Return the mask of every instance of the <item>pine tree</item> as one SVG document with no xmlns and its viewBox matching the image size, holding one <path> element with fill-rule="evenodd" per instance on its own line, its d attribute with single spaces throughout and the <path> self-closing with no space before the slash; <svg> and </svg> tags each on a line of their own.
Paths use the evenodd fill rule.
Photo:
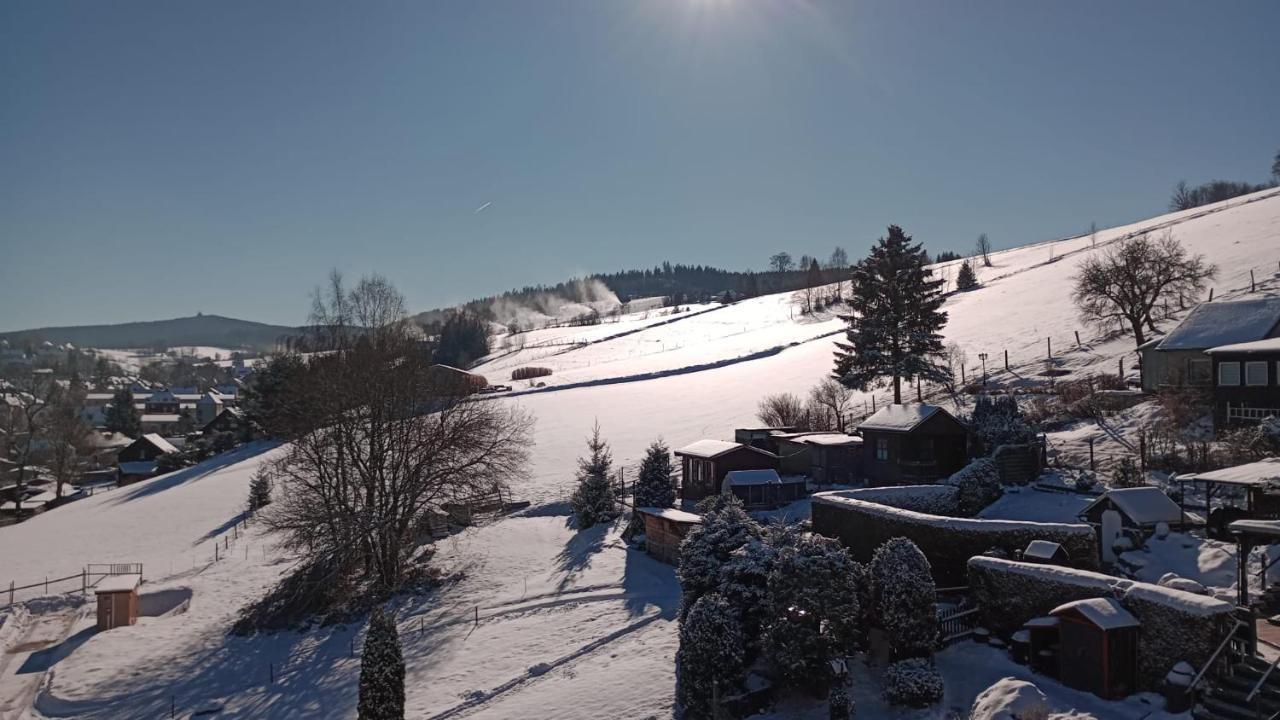
<svg viewBox="0 0 1280 720">
<path fill-rule="evenodd" d="M 359 683 L 358 720 L 404 720 L 405 691 L 404 681 L 405 671 L 400 643 L 394 620 L 384 613 L 381 607 L 376 607 L 371 616 L 362 653 Z"/>
<path fill-rule="evenodd" d="M 134 397 L 130 389 L 126 388 L 115 393 L 112 403 L 107 408 L 105 412 L 104 424 L 107 431 L 122 433 L 130 437 L 138 437 L 141 433 L 141 418 L 134 404 Z"/>
<path fill-rule="evenodd" d="M 616 516 L 615 495 L 611 480 L 611 453 L 607 442 L 601 436 L 600 427 L 597 421 L 593 428 L 592 436 L 587 440 L 591 457 L 579 459 L 578 485 L 571 497 L 570 502 L 580 529 L 588 528 L 600 522 L 606 521 Z"/>
<path fill-rule="evenodd" d="M 267 472 L 263 469 L 259 469 L 251 479 L 248 506 L 250 511 L 256 511 L 268 505 L 271 501 L 271 487 L 270 478 Z"/>
<path fill-rule="evenodd" d="M 956 286 L 958 291 L 967 291 L 976 288 L 978 285 L 976 275 L 969 261 L 966 259 L 961 264 L 957 277 Z"/>
<path fill-rule="evenodd" d="M 732 693 L 741 681 L 744 673 L 745 659 L 743 652 L 744 636 L 736 611 L 726 599 L 712 592 L 697 601 L 680 627 L 677 657 L 677 697 L 684 710 L 683 718 L 694 720 L 717 717 L 714 701 Z"/>
<path fill-rule="evenodd" d="M 948 317 L 940 308 L 943 300 L 940 279 L 935 280 L 926 268 L 923 248 L 896 226 L 889 226 L 887 238 L 881 238 L 868 256 L 853 269 L 850 302 L 851 313 L 845 318 L 848 324 L 847 342 L 837 344 L 835 378 L 851 388 L 864 389 L 880 378 L 892 378 L 895 403 L 901 403 L 901 381 L 919 378 L 937 382 L 947 381 L 948 373 L 935 360 L 944 350 L 940 332 Z"/>
<path fill-rule="evenodd" d="M 734 496 L 717 495 L 704 501 L 700 508 L 703 512 L 702 521 L 689 532 L 682 544 L 677 574 L 681 584 L 682 600 L 679 617 L 683 619 L 696 601 L 703 595 L 718 589 L 721 583 L 723 567 L 730 561 L 733 552 L 747 544 L 750 539 L 760 537 L 761 527 L 745 512 L 740 501 Z"/>
<path fill-rule="evenodd" d="M 938 632 L 936 612 L 936 588 L 928 560 L 915 544 L 906 538 L 898 537 L 885 542 L 875 551 L 870 566 L 873 610 L 875 619 L 888 636 L 890 645 L 896 658 L 927 657 L 932 655 Z"/>
<path fill-rule="evenodd" d="M 675 503 L 675 489 L 671 478 L 672 470 L 670 449 L 659 439 L 650 445 L 642 462 L 634 492 L 634 502 L 637 507 L 652 507 L 663 508 L 672 507 Z"/>
</svg>

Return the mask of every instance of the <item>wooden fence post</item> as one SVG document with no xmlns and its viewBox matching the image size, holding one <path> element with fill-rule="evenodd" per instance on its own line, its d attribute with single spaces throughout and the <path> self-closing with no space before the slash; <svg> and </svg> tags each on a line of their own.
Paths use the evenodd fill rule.
<svg viewBox="0 0 1280 720">
<path fill-rule="evenodd" d="M 1250 292 L 1256 292 L 1256 283 L 1253 269 L 1251 269 L 1250 272 L 1251 283 L 1251 287 Z"/>
<path fill-rule="evenodd" d="M 1094 440 L 1091 436 L 1088 440 L 1089 450 L 1089 454 L 1090 472 L 1096 472 L 1096 467 L 1094 449 Z"/>
<path fill-rule="evenodd" d="M 1077 344 L 1077 348 L 1081 348 L 1082 344 L 1081 343 L 1079 332 L 1078 330 L 1075 330 L 1075 337 Z"/>
<path fill-rule="evenodd" d="M 1047 355 L 1048 359 L 1052 359 L 1051 337 L 1046 337 L 1047 349 Z"/>
<path fill-rule="evenodd" d="M 1215 288 L 1211 287 L 1209 295 L 1208 301 L 1212 302 L 1214 295 L 1214 289 Z"/>
<path fill-rule="evenodd" d="M 1010 370 L 1008 353 L 1007 349 L 1004 349 L 1004 362 L 1005 370 L 1008 371 Z"/>
</svg>

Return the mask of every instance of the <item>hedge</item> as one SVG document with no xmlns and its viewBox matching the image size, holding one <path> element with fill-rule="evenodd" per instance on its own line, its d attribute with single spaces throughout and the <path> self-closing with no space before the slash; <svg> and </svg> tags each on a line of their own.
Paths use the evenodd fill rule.
<svg viewBox="0 0 1280 720">
<path fill-rule="evenodd" d="M 1097 568 L 1098 552 L 1095 532 L 1089 525 L 947 517 L 894 507 L 867 498 L 885 499 L 889 488 L 866 491 L 837 491 L 814 494 L 811 512 L 813 531 L 841 540 L 859 561 L 869 561 L 876 548 L 893 537 L 905 537 L 913 541 L 930 560 L 935 578 L 940 585 L 963 585 L 967 574 L 966 566 L 970 558 L 995 549 L 1010 555 L 1025 548 L 1033 540 L 1042 539 L 1060 543 L 1078 567 Z M 943 492 L 955 491 L 953 487 L 927 494 L 916 487 L 890 500 L 918 504 L 924 497 L 940 504 Z"/>
<path fill-rule="evenodd" d="M 545 367 L 537 367 L 527 366 L 517 368 L 512 371 L 511 378 L 514 381 L 530 379 L 540 377 L 548 376 L 552 374 L 552 369 Z"/>
</svg>

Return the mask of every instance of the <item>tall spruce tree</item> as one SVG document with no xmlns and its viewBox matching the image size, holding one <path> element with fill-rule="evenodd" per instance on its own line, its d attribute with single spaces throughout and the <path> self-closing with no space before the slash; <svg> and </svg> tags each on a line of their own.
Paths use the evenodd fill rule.
<svg viewBox="0 0 1280 720">
<path fill-rule="evenodd" d="M 663 441 L 659 440 L 650 445 L 642 462 L 634 493 L 634 502 L 637 507 L 652 507 L 663 508 L 672 507 L 675 502 L 675 489 L 671 478 L 672 468 L 670 450 Z"/>
<path fill-rule="evenodd" d="M 847 342 L 837 344 L 835 378 L 850 388 L 864 389 L 880 378 L 891 377 L 895 403 L 901 403 L 901 381 L 919 378 L 937 382 L 945 381 L 948 373 L 934 361 L 944 350 L 940 332 L 948 317 L 941 309 L 943 280 L 934 278 L 927 268 L 924 249 L 897 226 L 888 227 L 888 236 L 880 239 L 867 258 L 858 263 L 852 274 L 851 313 L 844 318 L 848 324 Z"/>
<path fill-rule="evenodd" d="M 966 259 L 961 264 L 958 272 L 956 284 L 957 290 L 966 291 L 976 288 L 978 284 L 977 278 L 970 262 Z"/>
<path fill-rule="evenodd" d="M 134 397 L 130 389 L 124 388 L 115 393 L 111 405 L 106 408 L 104 420 L 104 426 L 108 431 L 121 433 L 136 438 L 141 434 L 141 419 L 134 403 Z"/>
<path fill-rule="evenodd" d="M 404 720 L 405 688 L 404 682 L 405 670 L 398 634 L 394 621 L 380 607 L 376 607 L 371 616 L 362 655 L 359 681 L 358 720 Z"/>
<path fill-rule="evenodd" d="M 610 478 L 612 463 L 611 453 L 607 441 L 602 438 L 598 421 L 588 441 L 589 457 L 579 459 L 578 485 L 570 499 L 571 506 L 581 529 L 588 528 L 600 522 L 606 521 L 616 516 L 615 495 Z"/>
</svg>

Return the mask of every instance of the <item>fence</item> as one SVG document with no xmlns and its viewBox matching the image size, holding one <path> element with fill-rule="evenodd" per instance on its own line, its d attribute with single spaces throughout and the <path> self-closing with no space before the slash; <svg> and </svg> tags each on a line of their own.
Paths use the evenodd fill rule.
<svg viewBox="0 0 1280 720">
<path fill-rule="evenodd" d="M 7 607 L 12 607 L 19 598 L 19 593 L 24 593 L 23 601 L 54 595 L 79 593 L 86 594 L 104 578 L 112 575 L 131 574 L 143 575 L 143 564 L 88 564 L 79 573 L 57 578 L 44 577 L 43 581 L 18 586 L 15 581 L 11 580 L 7 592 Z"/>
</svg>

